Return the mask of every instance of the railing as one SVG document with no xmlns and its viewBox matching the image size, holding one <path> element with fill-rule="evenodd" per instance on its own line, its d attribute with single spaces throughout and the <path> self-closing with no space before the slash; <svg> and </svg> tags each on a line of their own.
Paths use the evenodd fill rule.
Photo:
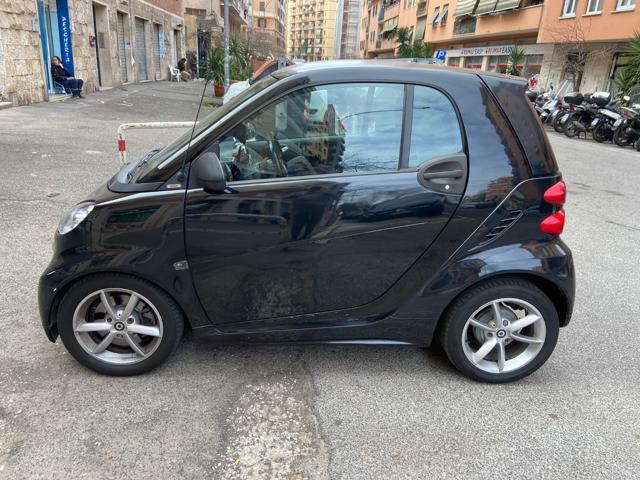
<svg viewBox="0 0 640 480">
<path fill-rule="evenodd" d="M 426 13 L 427 7 L 426 1 L 422 3 L 418 3 L 417 8 L 416 15 L 419 16 L 425 13 Z"/>
<path fill-rule="evenodd" d="M 476 17 L 465 17 L 463 18 L 455 19 L 453 31 L 453 35 L 461 35 L 473 33 L 476 31 L 476 27 L 477 19 Z"/>
<path fill-rule="evenodd" d="M 123 165 L 127 163 L 127 148 L 125 134 L 125 130 L 134 129 L 154 129 L 177 128 L 193 128 L 195 122 L 190 122 L 156 122 L 134 123 L 126 123 L 119 126 L 117 130 L 117 145 L 121 164 Z"/>
</svg>

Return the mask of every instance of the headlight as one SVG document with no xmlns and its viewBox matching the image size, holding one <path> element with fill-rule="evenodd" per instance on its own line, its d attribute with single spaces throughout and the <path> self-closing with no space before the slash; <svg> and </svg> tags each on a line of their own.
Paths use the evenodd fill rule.
<svg viewBox="0 0 640 480">
<path fill-rule="evenodd" d="M 71 231 L 79 225 L 89 214 L 94 208 L 95 204 L 90 202 L 86 202 L 77 205 L 61 218 L 58 227 L 58 233 L 62 235 Z"/>
</svg>

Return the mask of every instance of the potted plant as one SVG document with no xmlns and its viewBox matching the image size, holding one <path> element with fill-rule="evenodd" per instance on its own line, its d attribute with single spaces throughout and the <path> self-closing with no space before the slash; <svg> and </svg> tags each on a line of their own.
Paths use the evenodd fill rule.
<svg viewBox="0 0 640 480">
<path fill-rule="evenodd" d="M 205 79 L 214 83 L 214 90 L 216 97 L 222 97 L 224 94 L 224 50 L 219 47 L 212 47 L 207 50 L 206 57 L 202 74 Z"/>
</svg>

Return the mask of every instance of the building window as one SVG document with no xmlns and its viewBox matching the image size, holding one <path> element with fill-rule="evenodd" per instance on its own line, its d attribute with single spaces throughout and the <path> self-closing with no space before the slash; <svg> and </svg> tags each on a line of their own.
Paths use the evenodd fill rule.
<svg viewBox="0 0 640 480">
<path fill-rule="evenodd" d="M 460 35 L 473 33 L 476 31 L 476 27 L 477 17 L 473 16 L 464 17 L 456 18 L 454 23 L 453 34 L 456 35 Z"/>
<path fill-rule="evenodd" d="M 264 11 L 265 9 L 265 4 L 264 2 L 260 2 L 259 5 L 259 9 L 260 11 Z"/>
<path fill-rule="evenodd" d="M 266 19 L 262 18 L 261 18 L 259 19 L 258 20 L 258 27 L 261 28 L 266 28 Z"/>
<path fill-rule="evenodd" d="M 440 16 L 440 25 L 443 26 L 446 24 L 448 18 L 448 14 L 449 4 L 445 4 L 442 8 L 442 12 Z"/>
<path fill-rule="evenodd" d="M 436 7 L 433 14 L 428 23 L 432 25 L 433 27 L 437 23 L 440 13 L 440 7 Z"/>
<path fill-rule="evenodd" d="M 635 5 L 636 1 L 634 0 L 617 0 L 617 3 L 616 10 L 630 10 L 635 8 Z"/>
<path fill-rule="evenodd" d="M 563 10 L 562 12 L 562 16 L 575 16 L 576 10 L 576 6 L 577 0 L 564 0 Z"/>
<path fill-rule="evenodd" d="M 600 13 L 602 10 L 602 4 L 603 0 L 589 0 L 587 6 L 587 8 L 586 12 L 589 13 Z"/>
</svg>

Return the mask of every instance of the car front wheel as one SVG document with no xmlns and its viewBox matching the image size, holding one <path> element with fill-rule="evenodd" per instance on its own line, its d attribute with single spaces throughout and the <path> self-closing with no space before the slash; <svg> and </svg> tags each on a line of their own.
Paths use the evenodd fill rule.
<svg viewBox="0 0 640 480">
<path fill-rule="evenodd" d="M 442 345 L 449 359 L 462 373 L 475 380 L 496 383 L 503 383 L 518 380 L 532 373 L 545 363 L 555 348 L 559 331 L 559 321 L 557 311 L 548 297 L 534 285 L 524 280 L 509 278 L 488 281 L 463 293 L 449 310 L 445 318 L 440 333 Z"/>
<path fill-rule="evenodd" d="M 156 367 L 168 357 L 177 345 L 183 333 L 183 321 L 180 309 L 168 295 L 148 282 L 129 276 L 117 274 L 92 276 L 72 286 L 61 301 L 57 319 L 60 336 L 67 350 L 82 364 L 100 373 L 112 375 L 134 375 L 146 372 Z"/>
</svg>

